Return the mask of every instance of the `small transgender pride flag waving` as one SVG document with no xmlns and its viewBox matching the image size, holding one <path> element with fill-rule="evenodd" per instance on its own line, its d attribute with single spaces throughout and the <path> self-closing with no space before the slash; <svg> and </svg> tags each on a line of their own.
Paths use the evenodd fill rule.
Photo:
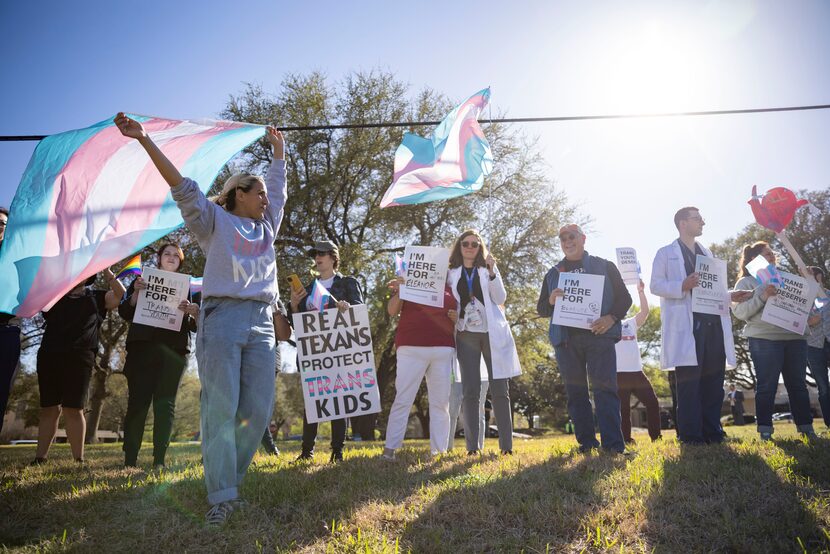
<svg viewBox="0 0 830 554">
<path fill-rule="evenodd" d="M 406 272 L 406 263 L 401 255 L 395 252 L 395 275 L 400 277 L 404 277 Z"/>
<path fill-rule="evenodd" d="M 473 95 L 447 115 L 427 139 L 411 133 L 406 133 L 395 154 L 393 183 L 386 192 L 379 205 L 383 207 L 422 203 L 453 198 L 481 190 L 484 179 L 492 171 L 493 159 L 491 149 L 477 121 L 480 114 L 489 101 L 491 91 L 487 88 Z"/>
<path fill-rule="evenodd" d="M 203 286 L 203 277 L 194 277 L 190 276 L 190 290 L 191 296 L 202 292 Z"/>
<path fill-rule="evenodd" d="M 311 294 L 307 302 L 314 306 L 320 312 L 324 311 L 327 307 L 329 299 L 331 299 L 336 302 L 336 300 L 324 286 L 316 278 L 312 286 Z"/>
<path fill-rule="evenodd" d="M 125 252 L 135 252 L 183 225 L 183 219 L 171 195 L 170 189 L 138 141 L 125 137 L 109 118 L 87 128 L 60 133 L 43 139 L 35 149 L 11 205 L 9 222 L 0 254 L 0 311 L 28 318 L 43 309 L 47 309 L 82 280 L 123 259 Z M 207 191 L 223 166 L 238 152 L 265 134 L 265 126 L 225 121 L 187 121 L 144 116 L 131 116 L 142 123 L 148 134 L 182 174 L 196 181 L 203 192 Z"/>
</svg>

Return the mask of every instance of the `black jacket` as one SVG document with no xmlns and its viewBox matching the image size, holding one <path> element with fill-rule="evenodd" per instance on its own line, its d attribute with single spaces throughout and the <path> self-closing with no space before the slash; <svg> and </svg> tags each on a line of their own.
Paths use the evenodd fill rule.
<svg viewBox="0 0 830 554">
<path fill-rule="evenodd" d="M 150 341 L 163 343 L 180 353 L 185 354 L 190 352 L 190 333 L 196 331 L 196 320 L 189 315 L 185 316 L 180 330 L 176 331 L 140 324 L 131 323 L 137 309 L 129 303 L 129 299 L 134 291 L 134 280 L 128 288 L 120 303 L 118 310 L 120 316 L 125 320 L 131 322 L 126 341 L 128 350 L 131 343 L 142 341 Z M 194 301 L 198 301 L 198 297 Z"/>
<path fill-rule="evenodd" d="M 348 301 L 350 305 L 364 304 L 364 299 L 359 282 L 354 277 L 348 276 L 344 276 L 336 272 L 332 285 L 329 290 L 332 297 L 337 300 L 344 300 Z M 307 302 L 310 298 L 314 281 L 305 286 L 307 295 L 299 303 L 298 307 L 300 312 L 307 311 Z M 330 297 L 326 308 L 336 308 L 336 303 Z"/>
</svg>

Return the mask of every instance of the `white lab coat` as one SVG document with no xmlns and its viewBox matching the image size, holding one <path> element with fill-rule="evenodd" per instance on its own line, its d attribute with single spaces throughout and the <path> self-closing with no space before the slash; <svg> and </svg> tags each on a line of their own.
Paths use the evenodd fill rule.
<svg viewBox="0 0 830 554">
<path fill-rule="evenodd" d="M 491 281 L 487 268 L 478 268 L 479 278 L 484 299 L 492 361 L 493 379 L 500 379 L 516 377 L 522 373 L 514 339 L 511 330 L 504 314 L 499 306 L 506 301 L 506 291 L 500 274 L 496 267 L 496 278 Z M 457 286 L 462 274 L 462 266 L 449 270 L 448 277 L 448 283 L 457 302 L 460 310 L 460 296 L 457 290 Z"/>
<path fill-rule="evenodd" d="M 682 291 L 682 282 L 687 277 L 683 257 L 680 246 L 676 240 L 658 250 L 653 263 L 650 285 L 651 293 L 660 297 L 662 342 L 660 360 L 662 369 L 670 370 L 678 366 L 698 366 L 693 330 L 692 291 Z M 736 363 L 734 341 L 732 331 L 731 317 L 727 315 L 721 317 L 727 367 L 735 367 Z M 711 257 L 710 251 L 700 246 L 705 255 Z"/>
</svg>

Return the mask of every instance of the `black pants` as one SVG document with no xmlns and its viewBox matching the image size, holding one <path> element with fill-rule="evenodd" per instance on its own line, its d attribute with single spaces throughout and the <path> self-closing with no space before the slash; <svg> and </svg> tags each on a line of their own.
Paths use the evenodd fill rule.
<svg viewBox="0 0 830 554">
<path fill-rule="evenodd" d="M 677 386 L 677 429 L 678 437 L 681 442 L 694 444 L 711 443 L 719 443 L 723 441 L 723 432 L 720 422 L 720 412 L 724 397 L 723 387 L 726 357 L 720 320 L 701 320 L 695 317 L 694 324 L 694 335 L 698 365 L 694 366 L 679 366 L 675 368 Z"/>
<path fill-rule="evenodd" d="M 0 325 L 0 432 L 2 429 L 3 417 L 5 413 L 20 354 L 20 328 L 16 326 L 6 325 Z"/>
<path fill-rule="evenodd" d="M 345 440 L 346 432 L 346 419 L 331 420 L 332 433 L 331 444 L 332 452 L 342 452 Z M 309 423 L 304 414 L 303 424 L 302 453 L 313 453 L 318 430 L 318 423 Z"/>
<path fill-rule="evenodd" d="M 167 448 L 171 438 L 175 407 L 176 394 L 184 371 L 186 359 L 184 354 L 175 351 L 166 345 L 142 341 L 130 344 L 124 370 L 128 383 L 129 390 L 127 411 L 124 420 L 124 439 L 125 465 L 135 465 L 141 445 L 149 406 L 153 404 L 154 417 L 153 436 L 153 465 L 163 465 Z"/>
</svg>

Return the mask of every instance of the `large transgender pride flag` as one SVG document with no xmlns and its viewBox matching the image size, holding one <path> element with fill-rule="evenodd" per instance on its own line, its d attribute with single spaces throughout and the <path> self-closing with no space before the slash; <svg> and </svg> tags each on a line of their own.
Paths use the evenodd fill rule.
<svg viewBox="0 0 830 554">
<path fill-rule="evenodd" d="M 485 177 L 492 171 L 493 159 L 490 147 L 477 121 L 480 114 L 489 101 L 490 91 L 488 87 L 470 97 L 446 116 L 428 139 L 407 132 L 395 154 L 393 183 L 387 191 L 380 203 L 381 207 L 415 204 L 453 198 L 481 190 Z"/>
<path fill-rule="evenodd" d="M 83 279 L 119 261 L 182 225 L 183 221 L 167 185 L 138 141 L 123 136 L 109 119 L 83 129 L 70 131 L 45 138 L 38 145 L 23 176 L 11 206 L 9 222 L 0 254 L 0 311 L 27 317 L 48 308 Z M 223 166 L 242 149 L 264 135 L 266 127 L 227 121 L 183 121 L 133 115 L 182 174 L 198 182 L 202 191 L 207 191 Z"/>
</svg>

